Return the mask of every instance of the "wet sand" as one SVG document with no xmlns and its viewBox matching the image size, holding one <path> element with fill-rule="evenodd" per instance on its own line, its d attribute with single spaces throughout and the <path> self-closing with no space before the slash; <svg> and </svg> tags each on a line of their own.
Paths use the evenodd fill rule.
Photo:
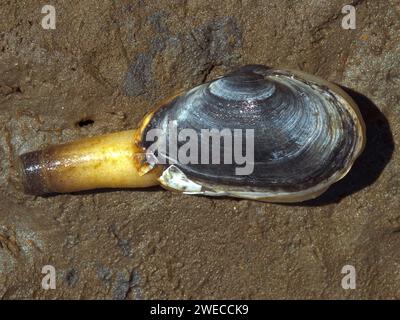
<svg viewBox="0 0 400 320">
<path fill-rule="evenodd" d="M 400 8 L 397 1 L 353 1 L 356 8 L 356 30 L 342 30 L 342 7 L 349 1 L 232 1 L 178 0 L 172 1 L 83 1 L 74 3 L 53 1 L 56 11 L 56 30 L 44 30 L 41 25 L 41 1 L 8 2 L 1 7 L 0 19 L 0 298 L 138 299 L 273 298 L 400 298 L 400 164 L 397 146 L 400 140 Z M 20 188 L 17 167 L 18 155 L 47 145 L 136 127 L 141 118 L 160 100 L 180 90 L 211 79 L 237 66 L 252 63 L 303 70 L 344 86 L 358 103 L 367 125 L 367 148 L 347 177 L 332 187 L 321 198 L 301 204 L 283 205 L 223 198 L 217 199 L 172 193 L 157 187 L 138 190 L 107 190 L 41 197 L 25 195 Z M 42 267 L 49 264 L 56 268 L 57 290 L 41 289 Z M 344 265 L 353 265 L 357 271 L 356 290 L 344 290 L 341 285 Z"/>
</svg>

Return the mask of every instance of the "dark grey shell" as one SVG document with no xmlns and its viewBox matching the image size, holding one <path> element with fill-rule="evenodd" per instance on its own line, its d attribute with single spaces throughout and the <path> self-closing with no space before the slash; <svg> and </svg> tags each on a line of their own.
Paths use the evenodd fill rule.
<svg viewBox="0 0 400 320">
<path fill-rule="evenodd" d="M 340 88 L 321 79 L 299 72 L 271 69 L 258 65 L 243 67 L 225 76 L 198 86 L 187 92 L 176 97 L 155 112 L 147 125 L 143 130 L 140 143 L 145 150 L 154 142 L 146 140 L 146 134 L 150 129 L 159 128 L 168 135 L 167 122 L 175 119 L 178 131 L 187 128 L 195 129 L 200 138 L 201 129 L 254 129 L 254 171 L 248 175 L 236 175 L 237 164 L 183 164 L 167 150 L 164 154 L 158 154 L 159 158 L 169 159 L 160 182 L 167 187 L 190 193 L 213 195 L 225 195 L 274 201 L 301 201 L 317 196 L 346 174 L 357 157 L 361 153 L 364 143 L 364 125 L 356 105 Z M 222 138 L 220 152 L 221 160 L 224 156 L 224 142 Z M 150 156 L 148 161 L 152 166 L 156 164 Z M 183 145 L 185 141 L 178 141 L 178 148 Z"/>
</svg>

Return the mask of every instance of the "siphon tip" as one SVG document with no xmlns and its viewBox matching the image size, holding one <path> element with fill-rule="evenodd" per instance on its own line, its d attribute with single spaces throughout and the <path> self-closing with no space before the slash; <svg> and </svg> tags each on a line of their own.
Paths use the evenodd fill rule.
<svg viewBox="0 0 400 320">
<path fill-rule="evenodd" d="M 42 150 L 30 152 L 20 155 L 20 170 L 21 182 L 23 186 L 25 193 L 33 195 L 41 195 L 46 194 L 50 192 L 46 186 L 46 182 L 42 168 Z"/>
</svg>

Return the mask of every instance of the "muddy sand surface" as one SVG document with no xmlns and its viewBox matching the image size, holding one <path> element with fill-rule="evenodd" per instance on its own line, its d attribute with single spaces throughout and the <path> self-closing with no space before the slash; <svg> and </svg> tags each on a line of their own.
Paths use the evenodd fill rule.
<svg viewBox="0 0 400 320">
<path fill-rule="evenodd" d="M 398 146 L 400 138 L 400 4 L 395 0 L 323 1 L 260 0 L 214 1 L 203 0 L 147 1 L 51 1 L 56 10 L 56 30 L 44 30 L 41 25 L 43 1 L 2 1 L 0 16 L 0 298 L 144 299 L 217 298 L 400 298 L 400 166 Z M 133 128 L 156 102 L 180 90 L 211 79 L 237 66 L 252 63 L 303 70 L 345 86 L 358 103 L 367 125 L 367 147 L 348 176 L 317 200 L 295 205 L 268 204 L 254 201 L 187 196 L 155 188 L 144 190 L 107 190 L 42 197 L 25 195 L 20 188 L 16 167 L 19 154 L 52 144 L 104 133 Z M 342 30 L 342 6 L 351 3 L 356 7 L 356 30 Z M 49 264 L 56 268 L 57 290 L 41 289 L 42 267 Z M 357 274 L 356 290 L 344 290 L 341 285 L 344 265 L 355 266 Z"/>
</svg>

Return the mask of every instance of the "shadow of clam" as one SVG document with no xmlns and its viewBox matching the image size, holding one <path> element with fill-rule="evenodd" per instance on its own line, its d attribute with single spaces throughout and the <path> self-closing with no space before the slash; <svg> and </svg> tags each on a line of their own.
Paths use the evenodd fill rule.
<svg viewBox="0 0 400 320">
<path fill-rule="evenodd" d="M 368 186 L 373 184 L 378 178 L 390 160 L 394 150 L 394 143 L 389 124 L 386 118 L 372 101 L 363 95 L 345 87 L 341 86 L 354 100 L 358 105 L 366 125 L 366 133 L 367 139 L 365 148 L 362 154 L 356 161 L 352 168 L 346 177 L 334 184 L 322 195 L 315 199 L 304 202 L 299 206 L 321 206 L 339 202 L 344 198 L 355 193 Z"/>
</svg>

